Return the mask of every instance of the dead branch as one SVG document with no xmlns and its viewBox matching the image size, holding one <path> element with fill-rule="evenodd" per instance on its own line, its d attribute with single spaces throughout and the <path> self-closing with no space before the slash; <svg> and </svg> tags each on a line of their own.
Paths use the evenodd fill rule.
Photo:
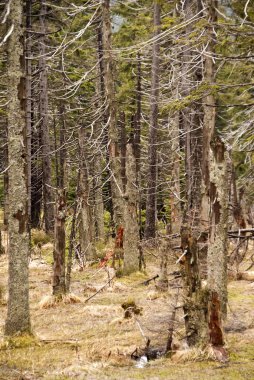
<svg viewBox="0 0 254 380">
<path fill-rule="evenodd" d="M 95 293 L 89 297 L 84 301 L 86 303 L 87 302 L 94 297 L 108 285 L 112 281 L 115 276 L 115 275 L 111 278 L 109 279 L 111 280 L 109 280 Z"/>
</svg>

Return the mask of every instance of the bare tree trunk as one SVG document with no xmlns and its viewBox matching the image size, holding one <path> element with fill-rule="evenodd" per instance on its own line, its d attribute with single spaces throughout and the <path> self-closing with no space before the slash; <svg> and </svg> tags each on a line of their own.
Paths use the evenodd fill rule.
<svg viewBox="0 0 254 380">
<path fill-rule="evenodd" d="M 209 199 L 210 210 L 209 217 L 209 231 L 208 250 L 207 265 L 208 269 L 207 280 L 207 285 L 209 294 L 208 311 L 208 317 L 209 339 L 213 348 L 222 347 L 223 356 L 227 358 L 227 354 L 223 347 L 224 343 L 223 330 L 221 319 L 226 317 L 227 303 L 227 239 L 228 217 L 228 192 L 229 194 L 227 174 L 228 172 L 225 146 L 219 137 L 215 134 L 216 114 L 216 104 L 212 88 L 204 100 L 204 139 L 203 162 L 203 178 L 206 190 L 206 195 Z M 205 59 L 205 80 L 211 87 L 215 81 L 215 72 L 213 56 L 216 40 L 216 35 L 214 31 L 214 25 L 217 20 L 217 0 L 207 0 L 207 17 L 209 22 L 208 33 L 208 44 Z"/>
<path fill-rule="evenodd" d="M 127 142 L 126 131 L 125 121 L 126 122 L 125 118 L 125 114 L 123 111 L 120 116 L 119 124 L 120 124 L 120 147 L 121 167 L 121 177 L 123 186 L 123 190 L 125 193 L 127 179 L 126 176 L 126 146 Z"/>
<path fill-rule="evenodd" d="M 9 196 L 8 192 L 9 184 L 9 175 L 7 170 L 4 174 L 4 226 L 6 230 L 8 228 L 9 210 Z M 5 138 L 4 153 L 4 157 L 5 167 L 8 167 L 8 122 L 6 123 L 5 132 Z"/>
<path fill-rule="evenodd" d="M 84 133 L 84 128 L 81 127 L 79 131 L 79 138 L 80 160 L 80 183 L 79 194 L 81 202 L 80 213 L 80 227 L 79 229 L 80 241 L 82 253 L 87 260 L 91 260 L 95 259 L 96 255 L 95 249 L 93 245 L 93 223 L 91 210 L 91 206 L 89 203 L 90 188 L 89 187 L 89 175 L 88 171 L 86 154 L 85 150 Z"/>
<path fill-rule="evenodd" d="M 155 39 L 153 43 L 152 63 L 151 92 L 150 102 L 151 108 L 150 123 L 148 153 L 148 177 L 147 186 L 146 217 L 145 238 L 154 238 L 156 231 L 156 193 L 157 185 L 156 187 L 157 179 L 157 146 L 156 148 L 157 140 L 158 118 L 159 83 L 159 62 L 160 44 L 157 38 L 160 33 L 161 18 L 160 20 L 161 9 L 160 2 L 154 1 L 154 32 L 153 36 Z"/>
<path fill-rule="evenodd" d="M 134 120 L 134 132 L 133 147 L 134 155 L 136 159 L 136 184 L 138 189 L 140 188 L 141 178 L 140 164 L 141 154 L 141 122 L 142 100 L 142 74 L 141 61 L 140 52 L 137 55 L 137 72 L 136 95 L 136 112 Z M 142 226 L 142 209 L 141 194 L 139 190 L 138 205 L 138 213 L 139 233 L 141 238 Z"/>
<path fill-rule="evenodd" d="M 80 170 L 78 174 L 76 193 L 77 194 L 74 205 L 72 218 L 71 229 L 69 240 L 68 258 L 67 260 L 66 281 L 66 292 L 70 293 L 71 275 L 73 259 L 73 253 L 75 241 L 76 231 L 77 210 L 78 206 L 79 183 L 80 181 Z"/>
<path fill-rule="evenodd" d="M 197 100 L 181 112 L 184 134 L 185 132 L 185 162 L 186 182 L 185 186 L 186 190 L 186 204 L 182 220 L 181 233 L 181 245 L 184 256 L 182 262 L 182 274 L 184 286 L 183 294 L 186 335 L 187 342 L 190 346 L 194 346 L 203 343 L 206 338 L 207 325 L 206 318 L 207 298 L 201 288 L 200 268 L 199 257 L 198 241 L 200 230 L 201 188 L 202 176 L 201 168 L 202 150 L 202 124 L 203 114 L 201 105 Z M 202 61 L 198 66 L 194 56 L 195 52 L 191 43 L 184 47 L 182 71 L 182 89 L 184 97 L 188 97 L 193 89 L 193 83 L 199 84 L 202 79 L 201 71 L 202 65 Z M 198 2 L 191 0 L 186 0 L 184 9 L 186 20 L 192 19 L 200 11 Z M 186 27 L 186 40 L 193 29 L 193 24 Z"/>
<path fill-rule="evenodd" d="M 31 223 L 31 138 L 32 130 L 31 132 L 32 124 L 31 118 L 32 116 L 32 93 L 31 89 L 32 83 L 32 63 L 30 58 L 31 56 L 32 48 L 31 37 L 32 39 L 31 31 L 32 23 L 31 12 L 32 4 L 31 0 L 26 0 L 26 37 L 25 44 L 26 50 L 25 48 L 26 62 L 26 130 L 27 136 L 26 140 L 27 154 L 27 180 L 28 186 L 27 184 L 28 190 L 28 218 L 29 226 Z"/>
<path fill-rule="evenodd" d="M 222 314 L 224 318 L 226 317 L 227 307 L 227 257 L 228 241 L 227 237 L 228 225 L 228 194 L 229 190 L 226 185 L 227 183 L 227 168 L 226 151 L 223 143 L 218 136 L 214 136 L 211 142 L 210 161 L 209 169 L 210 183 L 209 191 L 210 201 L 210 226 L 208 248 L 208 256 L 207 260 L 208 272 L 208 286 L 209 290 L 217 293 L 220 304 Z"/>
<path fill-rule="evenodd" d="M 46 4 L 44 0 L 40 0 L 40 25 L 41 33 L 39 49 L 40 51 L 39 67 L 40 71 L 40 90 L 39 109 L 39 113 L 41 121 L 41 140 L 42 146 L 43 180 L 43 191 L 44 213 L 45 228 L 46 232 L 53 232 L 54 228 L 54 216 L 52 204 L 53 199 L 52 194 L 52 190 L 50 150 L 49 124 L 48 111 L 48 85 L 47 78 L 46 55 L 46 48 L 45 38 L 46 30 L 45 21 L 47 8 Z"/>
<path fill-rule="evenodd" d="M 137 218 L 137 196 L 138 194 L 136 184 L 136 161 L 133 152 L 133 148 L 131 144 L 127 144 L 126 149 L 126 175 L 127 179 L 126 188 L 125 198 L 124 217 L 124 240 L 123 244 L 124 252 L 124 273 L 127 274 L 139 270 L 139 252 L 138 248 L 139 240 L 139 234 Z"/>
<path fill-rule="evenodd" d="M 23 2 L 20 0 L 13 0 L 9 16 L 9 21 L 14 27 L 8 41 L 8 84 L 7 88 L 8 104 L 8 134 L 9 196 L 9 218 L 8 222 L 10 243 L 9 248 L 9 282 L 8 287 L 9 291 L 7 317 L 5 327 L 5 335 L 15 335 L 21 333 L 31 333 L 29 306 L 29 284 L 28 261 L 29 254 L 28 207 L 27 175 L 26 154 L 25 148 L 26 144 L 26 121 L 25 116 L 26 108 L 25 99 L 26 95 L 25 86 L 25 61 L 23 45 L 24 41 L 24 31 L 22 27 L 22 12 Z"/>
<path fill-rule="evenodd" d="M 122 225 L 123 217 L 123 186 L 121 178 L 121 166 L 118 148 L 117 118 L 117 114 L 115 96 L 115 90 L 114 67 L 111 42 L 111 35 L 110 4 L 110 0 L 102 0 L 102 12 L 103 34 L 103 56 L 104 68 L 105 92 L 109 118 L 108 134 L 109 140 L 109 156 L 111 175 L 111 188 L 114 216 L 114 221 L 117 228 Z"/>
<path fill-rule="evenodd" d="M 160 274 L 158 284 L 161 290 L 165 291 L 168 290 L 168 268 L 167 270 L 168 264 L 168 258 L 170 250 L 170 242 L 168 238 L 164 237 L 160 239 L 159 251 L 160 255 Z"/>
<path fill-rule="evenodd" d="M 60 298 L 66 293 L 65 272 L 65 230 L 66 208 L 66 195 L 64 189 L 58 190 L 56 205 L 55 210 L 55 220 L 54 243 L 54 249 L 53 256 L 54 260 L 53 271 L 53 295 Z"/>
<path fill-rule="evenodd" d="M 40 224 L 41 213 L 42 197 L 42 170 L 40 162 L 41 162 L 40 151 L 40 137 L 38 131 L 32 130 L 31 159 L 32 157 L 31 166 L 31 185 L 32 183 L 31 192 L 31 228 L 39 228 Z"/>
</svg>

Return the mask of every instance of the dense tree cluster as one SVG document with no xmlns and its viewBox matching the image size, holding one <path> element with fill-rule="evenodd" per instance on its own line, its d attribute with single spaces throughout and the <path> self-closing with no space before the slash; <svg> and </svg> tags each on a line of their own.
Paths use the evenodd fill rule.
<svg viewBox="0 0 254 380">
<path fill-rule="evenodd" d="M 210 342 L 216 348 L 224 345 L 221 319 L 226 318 L 227 298 L 227 262 L 236 258 L 228 255 L 228 231 L 252 228 L 254 223 L 253 152 L 254 147 L 253 128 L 254 105 L 253 98 L 253 65 L 254 13 L 249 1 L 189 0 L 182 1 L 146 0 L 94 0 L 80 1 L 10 0 L 1 5 L 0 48 L 1 59 L 0 66 L 0 130 L 1 158 L 0 201 L 4 208 L 4 225 L 9 234 L 9 304 L 5 330 L 7 335 L 30 330 L 28 291 L 28 258 L 30 254 L 31 229 L 43 229 L 54 237 L 54 262 L 53 295 L 59 298 L 70 290 L 70 277 L 74 251 L 83 264 L 98 259 L 98 247 L 110 238 L 116 238 L 115 254 L 123 264 L 117 269 L 125 275 L 143 268 L 142 243 L 151 244 L 158 241 L 163 254 L 162 273 L 163 281 L 167 282 L 165 257 L 170 254 L 169 242 L 178 237 L 180 244 L 179 263 L 182 278 L 186 334 L 189 346 Z M 201 283 L 205 277 L 207 285 Z"/>
</svg>

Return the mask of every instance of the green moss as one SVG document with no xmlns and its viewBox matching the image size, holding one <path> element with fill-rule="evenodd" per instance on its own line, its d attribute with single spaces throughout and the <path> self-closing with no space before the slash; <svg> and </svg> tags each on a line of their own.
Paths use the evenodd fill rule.
<svg viewBox="0 0 254 380">
<path fill-rule="evenodd" d="M 26 335 L 22 335 L 11 337 L 7 337 L 2 344 L 1 349 L 0 347 L 1 350 L 10 349 L 17 349 L 38 345 L 38 340 L 33 335 L 29 335 L 25 334 Z"/>
</svg>

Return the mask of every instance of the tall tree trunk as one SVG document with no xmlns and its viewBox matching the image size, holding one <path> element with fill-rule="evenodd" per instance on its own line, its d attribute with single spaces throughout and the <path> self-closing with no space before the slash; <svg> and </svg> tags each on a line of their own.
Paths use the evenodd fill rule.
<svg viewBox="0 0 254 380">
<path fill-rule="evenodd" d="M 96 255 L 95 249 L 93 245 L 93 225 L 91 205 L 89 203 L 90 188 L 89 187 L 89 177 L 87 157 L 85 149 L 85 142 L 84 129 L 82 126 L 79 131 L 79 138 L 80 160 L 80 173 L 79 194 L 81 203 L 80 212 L 80 225 L 79 229 L 81 249 L 82 253 L 86 260 L 91 260 L 95 259 Z"/>
<path fill-rule="evenodd" d="M 20 0 L 13 0 L 10 9 L 9 20 L 10 24 L 14 27 L 8 41 L 8 50 L 7 54 L 8 64 L 8 84 L 7 88 L 8 100 L 8 135 L 9 195 L 9 219 L 8 223 L 10 240 L 9 249 L 9 282 L 8 287 L 9 291 L 7 317 L 5 327 L 5 335 L 15 335 L 19 333 L 31 333 L 29 306 L 29 282 L 28 265 L 29 249 L 28 214 L 27 168 L 25 147 L 26 145 L 26 122 L 25 115 L 26 109 L 25 94 L 26 94 L 25 85 L 24 31 L 22 25 L 22 14 L 23 2 Z"/>
<path fill-rule="evenodd" d="M 65 188 L 67 184 L 66 171 L 66 165 L 67 153 L 65 144 L 66 136 L 66 119 L 65 104 L 61 103 L 59 107 L 60 121 L 59 141 L 60 145 L 59 154 L 59 188 L 63 189 Z"/>
<path fill-rule="evenodd" d="M 157 168 L 157 146 L 158 112 L 159 90 L 159 62 L 160 44 L 157 38 L 160 33 L 161 19 L 161 6 L 159 2 L 155 0 L 154 5 L 154 31 L 153 35 L 154 39 L 153 45 L 152 60 L 151 87 L 150 105 L 151 107 L 150 124 L 148 148 L 148 177 L 147 186 L 146 217 L 145 238 L 154 238 L 156 231 L 156 210 Z"/>
<path fill-rule="evenodd" d="M 123 186 L 123 190 L 125 193 L 127 179 L 126 176 L 126 148 L 127 140 L 126 131 L 126 127 L 125 123 L 126 123 L 125 113 L 123 111 L 120 116 L 119 124 L 120 126 L 120 147 L 121 167 L 121 177 Z"/>
<path fill-rule="evenodd" d="M 26 137 L 27 159 L 27 171 L 28 205 L 28 216 L 29 226 L 31 223 L 31 148 L 32 126 L 32 63 L 30 58 L 32 50 L 32 40 L 31 42 L 32 34 L 31 36 L 32 19 L 31 15 L 32 9 L 32 0 L 26 0 L 26 36 L 25 45 L 26 67 L 26 129 L 27 133 Z"/>
<path fill-rule="evenodd" d="M 133 150 L 136 161 L 136 184 L 138 189 L 140 188 L 141 178 L 140 164 L 141 154 L 141 123 L 142 101 L 142 84 L 141 61 L 140 53 L 137 54 L 137 71 L 136 94 L 136 112 L 134 120 L 134 129 Z M 142 209 L 141 194 L 139 190 L 138 205 L 138 214 L 139 232 L 141 238 L 142 228 Z"/>
<path fill-rule="evenodd" d="M 54 247 L 53 256 L 54 260 L 53 269 L 53 295 L 60 298 L 66 293 L 65 272 L 65 230 L 66 208 L 66 195 L 64 189 L 57 190 L 58 191 L 55 209 L 55 220 L 54 243 Z"/>
<path fill-rule="evenodd" d="M 189 346 L 194 346 L 203 342 L 206 337 L 206 307 L 207 300 L 201 287 L 200 269 L 198 240 L 200 232 L 201 189 L 202 175 L 201 169 L 202 149 L 202 135 L 203 115 L 201 102 L 197 101 L 193 102 L 181 112 L 182 122 L 185 139 L 185 170 L 186 204 L 182 220 L 181 235 L 181 245 L 184 255 L 182 270 L 182 275 L 184 284 L 184 288 L 183 292 L 186 335 Z M 188 42 L 189 35 L 193 30 L 196 24 L 187 25 L 185 34 L 186 42 L 182 58 L 182 95 L 187 98 L 193 89 L 193 82 L 197 87 L 202 80 L 202 61 L 198 65 L 194 54 L 196 54 L 191 42 Z M 197 13 L 201 10 L 199 2 L 192 0 L 187 0 L 184 5 L 185 20 L 187 21 L 194 18 Z"/>
<path fill-rule="evenodd" d="M 42 170 L 40 162 L 41 162 L 40 151 L 40 134 L 38 130 L 32 130 L 31 153 L 31 182 L 32 186 L 31 187 L 31 228 L 39 228 L 40 224 L 41 213 L 42 197 Z M 33 109 L 33 104 L 32 107 Z"/>
<path fill-rule="evenodd" d="M 224 346 L 223 329 L 221 319 L 226 317 L 227 301 L 227 239 L 228 217 L 228 189 L 226 149 L 223 143 L 215 131 L 216 117 L 216 101 L 211 88 L 204 100 L 204 134 L 203 167 L 203 179 L 206 190 L 206 195 L 209 199 L 210 212 L 209 213 L 209 229 L 208 250 L 207 265 L 208 269 L 207 280 L 207 284 L 209 293 L 208 312 L 207 320 L 208 318 L 209 337 L 212 347 L 216 348 Z M 216 35 L 214 31 L 214 26 L 217 20 L 217 0 L 206 0 L 207 12 L 207 18 L 209 22 L 208 35 L 208 42 L 205 59 L 205 81 L 211 86 L 215 84 L 215 71 L 213 57 L 216 40 Z M 223 356 L 228 356 L 223 348 Z"/>
<path fill-rule="evenodd" d="M 105 89 L 106 101 L 109 118 L 108 134 L 109 140 L 109 156 L 111 175 L 111 188 L 115 227 L 121 226 L 123 219 L 123 186 L 121 178 L 121 166 L 118 148 L 117 118 L 117 114 L 115 96 L 115 90 L 114 67 L 111 42 L 111 34 L 112 32 L 110 14 L 110 0 L 102 0 L 102 13 L 103 35 L 103 54 Z"/>
<path fill-rule="evenodd" d="M 227 183 L 227 172 L 228 172 L 225 146 L 219 137 L 215 135 L 211 142 L 210 161 L 209 168 L 210 184 L 209 188 L 210 206 L 210 226 L 208 248 L 208 256 L 207 260 L 208 272 L 208 284 L 209 290 L 217 293 L 219 302 L 220 302 L 222 315 L 225 319 L 227 307 L 227 242 L 228 220 L 228 194 L 229 190 L 226 185 Z"/>
<path fill-rule="evenodd" d="M 40 73 L 40 89 L 39 110 L 39 114 L 41 121 L 41 132 L 42 154 L 43 178 L 43 191 L 44 213 L 45 228 L 46 232 L 53 232 L 54 228 L 54 216 L 52 204 L 53 199 L 52 192 L 51 170 L 50 149 L 49 125 L 48 110 L 48 83 L 47 78 L 46 55 L 46 45 L 45 38 L 46 30 L 45 21 L 47 9 L 46 3 L 44 0 L 40 0 L 40 12 L 39 16 L 41 33 L 39 49 L 40 53 L 39 65 Z"/>
<path fill-rule="evenodd" d="M 125 198 L 124 217 L 124 241 L 123 245 L 124 251 L 124 273 L 127 274 L 139 270 L 139 252 L 138 247 L 139 241 L 139 237 L 137 217 L 137 196 L 138 194 L 136 184 L 136 161 L 133 152 L 133 148 L 131 144 L 127 144 L 126 149 L 126 175 L 127 179 L 126 188 Z"/>
</svg>

